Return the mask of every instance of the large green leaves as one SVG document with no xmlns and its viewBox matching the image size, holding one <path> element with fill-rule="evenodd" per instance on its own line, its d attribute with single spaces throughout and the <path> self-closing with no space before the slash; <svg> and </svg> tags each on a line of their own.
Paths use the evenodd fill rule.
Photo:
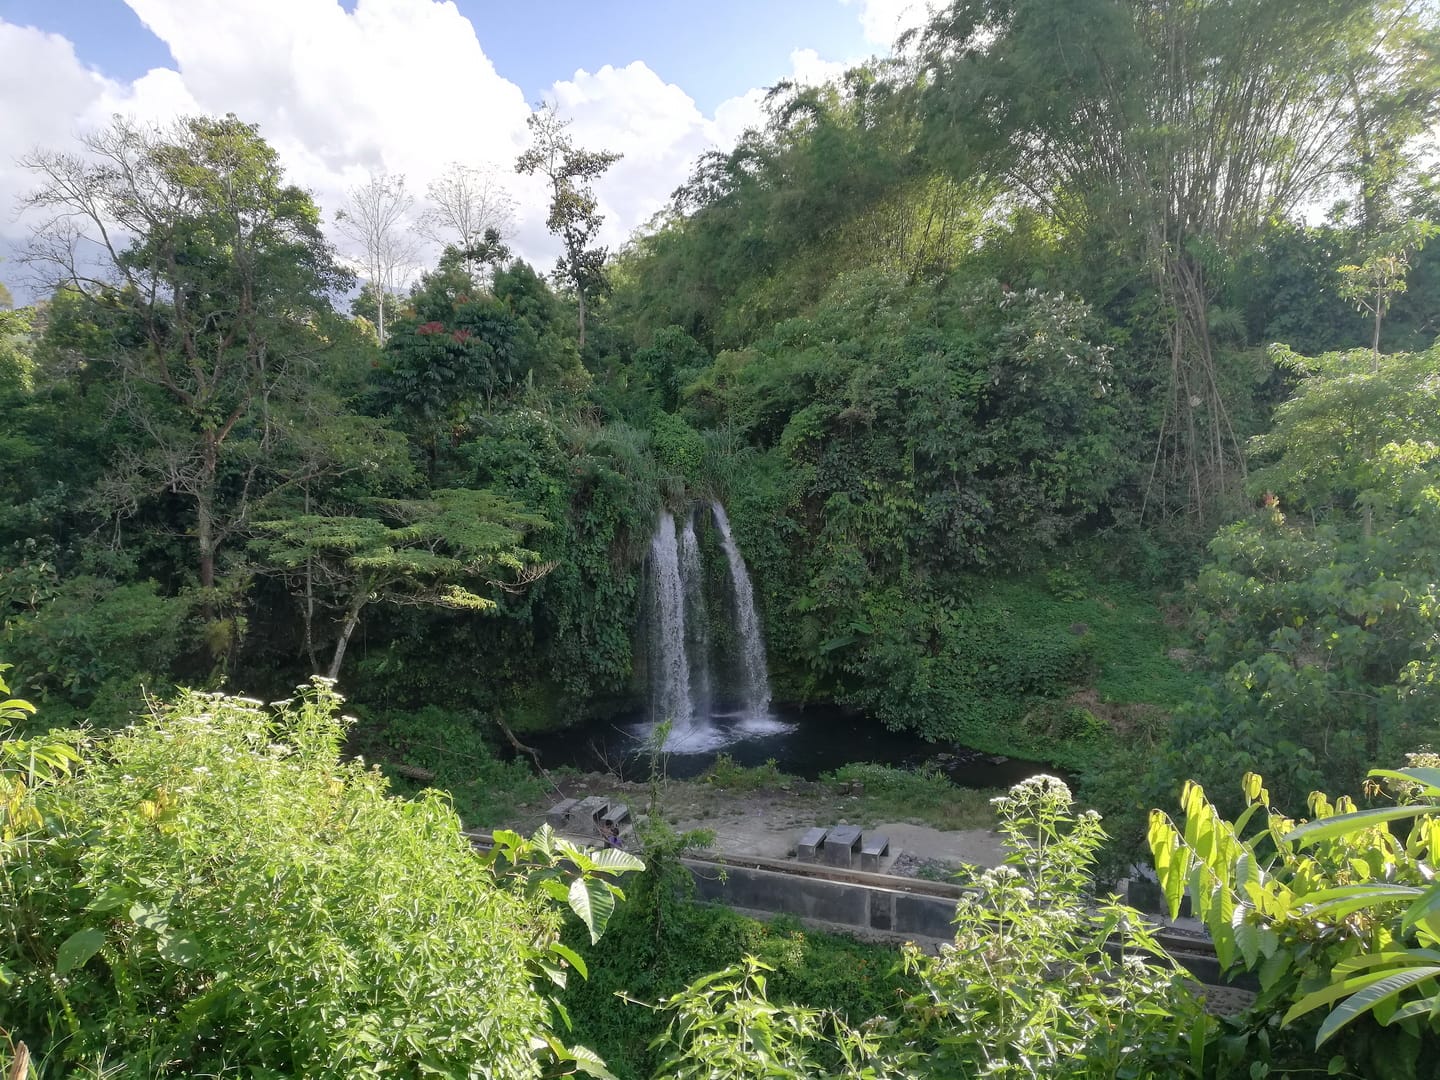
<svg viewBox="0 0 1440 1080">
<path fill-rule="evenodd" d="M 1388 782 L 1412 803 L 1358 811 L 1344 798 L 1333 805 L 1318 792 L 1310 798 L 1315 820 L 1297 825 L 1272 810 L 1258 777 L 1247 776 L 1243 786 L 1251 807 L 1237 825 L 1226 824 L 1194 784 L 1187 785 L 1184 796 L 1185 828 L 1179 831 L 1159 810 L 1152 813 L 1150 839 L 1157 872 L 1174 911 L 1179 889 L 1186 889 L 1213 937 L 1223 966 L 1233 963 L 1232 942 L 1248 969 L 1259 967 L 1266 992 L 1289 991 L 1293 1002 L 1283 1018 L 1288 1025 L 1323 1007 L 1334 1006 L 1315 1033 L 1317 1048 L 1368 1013 L 1383 1023 L 1425 1017 L 1434 1028 L 1440 1008 L 1440 884 L 1435 883 L 1431 821 L 1414 824 L 1409 842 L 1402 846 L 1388 830 L 1393 823 L 1440 814 L 1440 771 L 1424 764 L 1398 770 L 1373 770 L 1371 778 Z M 1245 822 L 1261 807 L 1270 821 L 1256 836 L 1242 837 Z M 1320 979 L 1328 985 L 1300 993 Z M 1285 971 L 1298 961 L 1305 967 Z"/>
<path fill-rule="evenodd" d="M 78 930 L 65 939 L 56 952 L 55 969 L 57 975 L 64 975 L 88 962 L 104 945 L 106 938 L 105 929 L 96 927 L 88 927 Z"/>
<path fill-rule="evenodd" d="M 506 829 L 494 832 L 494 847 L 489 857 L 493 864 L 509 867 L 508 873 L 531 893 L 539 893 L 565 902 L 585 926 L 593 943 L 598 942 L 615 910 L 617 900 L 625 898 L 623 892 L 608 878 L 646 868 L 643 860 L 618 848 L 587 849 L 558 836 L 546 825 L 528 840 Z"/>
</svg>

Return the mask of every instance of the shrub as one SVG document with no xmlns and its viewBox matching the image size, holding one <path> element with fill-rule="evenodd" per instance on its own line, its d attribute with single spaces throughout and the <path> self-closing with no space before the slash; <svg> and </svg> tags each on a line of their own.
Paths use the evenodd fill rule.
<svg viewBox="0 0 1440 1080">
<path fill-rule="evenodd" d="M 553 1045 L 550 1003 L 535 988 L 542 967 L 563 981 L 563 952 L 553 951 L 562 918 L 544 897 L 565 891 L 553 842 L 538 849 L 548 864 L 524 876 L 477 857 L 446 797 L 430 791 L 411 801 L 392 798 L 380 773 L 338 759 L 345 725 L 328 684 L 320 683 L 272 709 L 250 700 L 187 692 L 137 725 L 100 743 L 85 769 L 37 797 L 47 839 L 5 866 L 8 916 L 0 963 L 10 971 L 5 1026 L 69 1073 L 108 1064 L 108 1075 L 137 1078 L 242 1072 L 253 1077 L 419 1075 L 539 1076 Z M 581 890 L 592 916 L 615 898 L 599 884 Z M 615 851 L 615 870 L 635 861 Z"/>
</svg>

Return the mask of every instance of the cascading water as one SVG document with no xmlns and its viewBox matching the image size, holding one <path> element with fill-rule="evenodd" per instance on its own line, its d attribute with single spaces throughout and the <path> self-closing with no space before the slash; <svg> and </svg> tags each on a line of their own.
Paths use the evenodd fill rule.
<svg viewBox="0 0 1440 1080">
<path fill-rule="evenodd" d="M 651 671 L 653 720 L 669 721 L 678 728 L 688 726 L 694 717 L 685 627 L 685 595 L 681 576 L 675 521 L 670 513 L 662 512 L 650 549 L 653 596 Z"/>
<path fill-rule="evenodd" d="M 710 507 L 730 568 L 733 602 L 719 606 L 734 613 L 738 656 L 725 669 L 735 669 L 739 684 L 733 690 L 716 688 L 711 666 L 713 656 L 704 586 L 702 553 L 693 512 L 680 529 L 670 512 L 662 512 L 650 547 L 650 721 L 644 737 L 661 721 L 672 724 L 663 749 L 670 753 L 703 754 L 744 739 L 789 730 L 790 725 L 769 715 L 770 694 L 764 649 L 748 571 L 733 538 L 724 509 L 717 502 Z M 739 701 L 739 710 L 716 710 L 717 701 Z"/>
<path fill-rule="evenodd" d="M 679 570 L 684 592 L 685 641 L 689 665 L 692 710 L 695 717 L 708 717 L 712 707 L 710 668 L 709 621 L 704 592 L 700 549 L 693 513 L 687 517 L 679 542 Z"/>
<path fill-rule="evenodd" d="M 759 720 L 768 716 L 771 697 L 763 638 L 755 608 L 752 586 L 743 557 L 733 539 L 728 518 L 724 509 L 717 501 L 711 507 L 729 566 L 733 589 L 738 634 L 741 646 L 740 667 L 743 683 L 741 688 L 746 720 Z"/>
</svg>

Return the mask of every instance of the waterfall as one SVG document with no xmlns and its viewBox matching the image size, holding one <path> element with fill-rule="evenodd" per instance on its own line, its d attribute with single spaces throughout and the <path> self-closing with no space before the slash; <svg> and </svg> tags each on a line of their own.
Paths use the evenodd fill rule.
<svg viewBox="0 0 1440 1080">
<path fill-rule="evenodd" d="M 692 511 L 680 527 L 670 512 L 661 512 L 651 544 L 648 573 L 650 720 L 636 736 L 647 739 L 657 723 L 669 721 L 672 727 L 663 749 L 671 753 L 695 754 L 713 751 L 741 740 L 787 731 L 791 725 L 769 714 L 770 693 L 764 648 L 747 568 L 731 534 L 725 510 L 717 502 L 710 507 L 729 566 L 734 602 L 719 605 L 727 614 L 732 611 L 739 648 L 734 664 L 739 684 L 731 694 L 728 687 L 717 687 L 711 669 L 713 655 L 696 512 Z M 715 712 L 716 699 L 739 699 L 740 710 Z"/>
<path fill-rule="evenodd" d="M 711 713 L 712 700 L 710 676 L 709 622 L 704 595 L 700 548 L 695 529 L 693 511 L 686 519 L 679 543 L 679 570 L 684 593 L 685 642 L 689 663 L 692 710 L 697 717 L 706 717 Z"/>
<path fill-rule="evenodd" d="M 753 590 L 743 557 L 733 539 L 726 511 L 718 502 L 713 502 L 712 510 L 730 568 L 738 633 L 741 645 L 742 694 L 747 718 L 760 719 L 769 715 L 770 691 L 764 644 L 754 604 Z"/>
<path fill-rule="evenodd" d="M 691 695 L 690 665 L 687 653 L 685 623 L 685 591 L 682 582 L 675 521 L 669 512 L 662 512 L 650 549 L 654 607 L 652 622 L 651 678 L 653 718 L 657 721 L 671 721 L 677 728 L 689 725 L 695 716 Z"/>
</svg>

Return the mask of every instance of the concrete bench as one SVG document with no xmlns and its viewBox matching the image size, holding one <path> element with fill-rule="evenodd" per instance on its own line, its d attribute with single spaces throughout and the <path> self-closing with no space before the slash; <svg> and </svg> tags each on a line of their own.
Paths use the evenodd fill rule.
<svg viewBox="0 0 1440 1080">
<path fill-rule="evenodd" d="M 876 833 L 866 834 L 863 840 L 860 853 L 860 866 L 861 870 L 879 872 L 881 860 L 889 854 L 889 839 L 887 835 Z"/>
<path fill-rule="evenodd" d="M 591 796 L 582 800 L 573 808 L 572 815 L 580 826 L 587 829 L 592 828 L 602 821 L 609 808 L 609 801 L 599 796 Z"/>
<path fill-rule="evenodd" d="M 819 861 L 822 848 L 825 842 L 826 830 L 822 828 L 811 828 L 804 833 L 797 845 L 796 855 L 799 860 L 803 862 L 815 863 Z"/>
<path fill-rule="evenodd" d="M 826 835 L 823 851 L 825 864 L 848 868 L 853 866 L 855 851 L 860 846 L 861 832 L 859 826 L 841 825 L 830 828 Z"/>
<path fill-rule="evenodd" d="M 568 798 L 554 805 L 546 812 L 546 821 L 552 829 L 558 831 L 567 827 L 576 808 L 579 804 L 579 800 L 572 798 Z"/>
<path fill-rule="evenodd" d="M 602 824 L 619 830 L 629 821 L 630 813 L 627 804 L 617 802 L 610 805 L 600 818 Z"/>
</svg>

